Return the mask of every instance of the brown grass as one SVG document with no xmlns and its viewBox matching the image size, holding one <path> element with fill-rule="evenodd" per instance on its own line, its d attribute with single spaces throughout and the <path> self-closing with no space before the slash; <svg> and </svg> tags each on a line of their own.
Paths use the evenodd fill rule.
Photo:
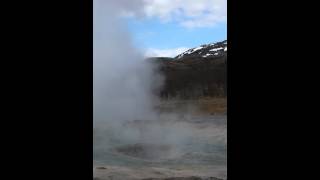
<svg viewBox="0 0 320 180">
<path fill-rule="evenodd" d="M 204 113 L 215 114 L 222 114 L 226 112 L 227 110 L 227 99 L 225 98 L 206 98 L 198 100 L 197 104 L 200 112 Z"/>
<path fill-rule="evenodd" d="M 217 114 L 222 114 L 226 112 L 227 110 L 227 98 L 200 98 L 202 99 L 190 100 L 181 100 L 179 99 L 162 101 L 160 105 L 157 108 L 162 111 L 175 112 L 186 112 L 194 114 L 212 114 L 210 115 Z"/>
</svg>

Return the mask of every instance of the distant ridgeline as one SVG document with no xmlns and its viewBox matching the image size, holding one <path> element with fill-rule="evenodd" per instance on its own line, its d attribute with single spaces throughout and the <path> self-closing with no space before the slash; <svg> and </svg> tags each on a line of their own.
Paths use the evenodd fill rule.
<svg viewBox="0 0 320 180">
<path fill-rule="evenodd" d="M 203 97 L 226 97 L 227 95 L 226 79 L 227 67 L 227 40 L 221 42 L 203 45 L 195 48 L 190 49 L 179 55 L 174 58 L 158 57 L 148 59 L 158 64 L 160 64 L 159 69 L 165 77 L 165 81 L 161 90 L 155 93 L 165 99 L 178 98 L 187 99 L 191 99 Z"/>
</svg>

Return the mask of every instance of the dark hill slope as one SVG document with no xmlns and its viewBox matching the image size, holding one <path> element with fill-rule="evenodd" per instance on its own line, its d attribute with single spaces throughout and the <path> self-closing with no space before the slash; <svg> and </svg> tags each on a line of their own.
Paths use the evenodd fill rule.
<svg viewBox="0 0 320 180">
<path fill-rule="evenodd" d="M 165 80 L 163 87 L 159 93 L 161 97 L 166 99 L 171 98 L 175 98 L 190 99 L 202 97 L 226 97 L 226 87 L 227 55 L 227 41 L 223 41 L 217 43 L 205 45 L 190 49 L 174 58 L 151 58 L 154 62 L 158 64 L 161 72 L 163 73 Z"/>
</svg>

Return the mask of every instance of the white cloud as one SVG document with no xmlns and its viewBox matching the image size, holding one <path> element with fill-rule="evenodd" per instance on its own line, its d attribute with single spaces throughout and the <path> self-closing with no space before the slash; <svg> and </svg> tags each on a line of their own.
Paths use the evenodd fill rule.
<svg viewBox="0 0 320 180">
<path fill-rule="evenodd" d="M 148 49 L 147 50 L 145 54 L 146 57 L 174 57 L 180 54 L 181 53 L 182 53 L 189 49 L 190 48 L 182 47 L 178 47 L 180 48 L 166 49 L 156 49 L 152 48 Z"/>
<path fill-rule="evenodd" d="M 114 8 L 120 15 L 125 17 L 152 18 L 157 18 L 164 23 L 169 22 L 173 22 L 178 24 L 184 27 L 190 28 L 203 27 L 210 27 L 214 26 L 219 23 L 227 21 L 227 0 L 98 0 L 103 1 Z"/>
<path fill-rule="evenodd" d="M 190 28 L 201 27 L 210 27 L 222 22 L 227 22 L 227 0 L 145 0 L 144 12 L 147 17 L 154 17 L 158 18 L 163 22 L 176 22 L 182 26 Z"/>
</svg>

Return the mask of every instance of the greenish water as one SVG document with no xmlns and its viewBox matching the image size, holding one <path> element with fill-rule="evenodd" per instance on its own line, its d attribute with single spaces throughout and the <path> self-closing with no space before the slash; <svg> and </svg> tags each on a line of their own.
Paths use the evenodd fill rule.
<svg viewBox="0 0 320 180">
<path fill-rule="evenodd" d="M 179 152 L 178 155 L 167 159 L 166 158 L 153 160 L 140 158 L 126 155 L 115 151 L 115 147 L 119 147 L 129 145 L 135 142 L 133 137 L 129 138 L 124 138 L 119 134 L 124 134 L 125 129 L 121 132 L 114 133 L 112 128 L 105 130 L 104 137 L 96 137 L 95 141 L 100 143 L 103 139 L 104 146 L 98 143 L 94 147 L 94 164 L 99 165 L 133 166 L 136 167 L 150 166 L 157 167 L 186 167 L 217 166 L 226 167 L 227 157 L 227 150 L 226 141 L 221 141 L 220 136 L 226 137 L 226 131 L 216 136 L 193 137 L 193 133 L 184 133 L 183 143 L 175 144 L 173 142 L 172 146 Z M 221 118 L 217 121 L 213 121 L 209 118 L 205 119 L 195 118 L 195 123 L 220 123 L 215 127 L 226 130 L 226 116 L 225 119 Z"/>
</svg>

